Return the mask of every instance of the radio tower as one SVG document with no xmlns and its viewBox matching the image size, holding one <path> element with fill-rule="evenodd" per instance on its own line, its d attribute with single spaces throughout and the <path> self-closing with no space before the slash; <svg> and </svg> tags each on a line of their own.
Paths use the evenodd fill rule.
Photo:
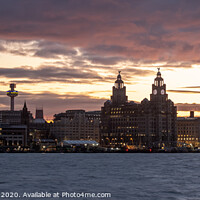
<svg viewBox="0 0 200 200">
<path fill-rule="evenodd" d="M 11 99 L 10 106 L 10 110 L 13 111 L 14 111 L 14 99 L 17 95 L 18 97 L 18 91 L 14 90 L 16 88 L 16 84 L 10 84 L 10 89 L 11 90 L 7 91 L 7 97 L 8 95 Z"/>
</svg>

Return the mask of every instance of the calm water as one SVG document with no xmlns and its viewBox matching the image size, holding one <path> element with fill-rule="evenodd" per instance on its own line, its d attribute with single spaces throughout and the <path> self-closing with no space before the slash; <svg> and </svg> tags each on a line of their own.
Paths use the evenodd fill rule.
<svg viewBox="0 0 200 200">
<path fill-rule="evenodd" d="M 9 192 L 8 191 L 21 193 L 28 192 L 86 192 L 96 193 L 101 192 L 108 192 L 112 194 L 112 198 L 87 198 L 90 199 L 135 200 L 195 200 L 200 199 L 200 154 L 113 154 L 105 154 L 0 154 L 0 191 Z M 28 198 L 31 199 L 40 199 L 38 198 Z M 53 198 L 57 200 L 62 198 Z M 78 198 L 81 199 L 88 199 L 86 198 Z"/>
</svg>

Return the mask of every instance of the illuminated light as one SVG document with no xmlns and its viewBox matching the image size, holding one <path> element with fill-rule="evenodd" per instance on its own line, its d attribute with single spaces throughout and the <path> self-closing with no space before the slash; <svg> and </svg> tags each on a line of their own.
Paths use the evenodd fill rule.
<svg viewBox="0 0 200 200">
<path fill-rule="evenodd" d="M 48 124 L 49 123 L 54 123 L 54 121 L 52 120 L 46 120 Z"/>
<path fill-rule="evenodd" d="M 127 149 L 124 151 L 128 152 L 128 149 Z"/>
<path fill-rule="evenodd" d="M 149 149 L 150 152 L 152 152 L 152 149 Z"/>
</svg>

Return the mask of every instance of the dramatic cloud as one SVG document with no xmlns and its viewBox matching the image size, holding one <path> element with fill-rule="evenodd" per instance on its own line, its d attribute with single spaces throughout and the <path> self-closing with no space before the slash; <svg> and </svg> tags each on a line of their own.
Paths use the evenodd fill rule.
<svg viewBox="0 0 200 200">
<path fill-rule="evenodd" d="M 38 50 L 36 51 L 34 55 L 37 56 L 45 58 L 59 58 L 59 55 L 65 55 L 67 56 L 72 55 L 76 55 L 77 52 L 71 48 L 65 46 L 58 43 L 52 42 L 48 42 L 43 41 L 39 42 L 38 46 Z"/>
<path fill-rule="evenodd" d="M 9 0 L 0 2 L 0 37 L 6 39 L 31 40 L 44 40 L 64 43 L 70 46 L 83 48 L 90 52 L 94 52 L 102 55 L 113 56 L 118 55 L 128 57 L 133 57 L 139 59 L 166 60 L 186 60 L 190 59 L 194 60 L 198 60 L 200 41 L 199 37 L 200 7 L 200 3 L 196 1 L 191 2 L 187 1 L 169 0 L 134 1 L 126 0 L 122 2 L 119 0 L 104 0 L 100 1 L 96 0 L 76 1 L 58 1 L 53 0 L 35 1 L 28 1 L 22 0 L 16 1 Z M 75 53 L 65 49 L 55 46 L 54 48 L 48 47 L 39 49 L 36 55 L 44 57 L 53 57 L 57 54 Z"/>
<path fill-rule="evenodd" d="M 149 84 L 147 78 L 155 74 L 155 68 L 162 67 L 164 72 L 197 69 L 200 65 L 199 52 L 200 54 L 200 30 L 199 26 L 200 22 L 200 1 L 160 0 L 139 1 L 125 0 L 81 0 L 45 0 L 41 1 L 37 0 L 32 1 L 20 0 L 16 1 L 10 0 L 0 2 L 0 76 L 2 79 L 1 84 L 5 89 L 5 85 L 13 81 L 26 89 L 30 86 L 37 85 L 35 89 L 31 88 L 36 94 L 38 88 L 42 90 L 46 89 L 53 92 L 47 95 L 47 99 L 44 97 L 46 93 L 44 92 L 30 97 L 30 105 L 43 103 L 48 105 L 51 109 L 48 114 L 62 110 L 69 101 L 69 109 L 74 108 L 81 107 L 81 102 L 86 109 L 96 108 L 100 109 L 103 101 L 95 97 L 86 96 L 90 94 L 71 96 L 66 99 L 52 90 L 62 83 L 87 85 L 91 84 L 91 92 L 96 91 L 97 85 L 101 85 L 98 90 L 108 89 L 106 84 L 110 85 L 115 81 L 118 69 L 122 71 L 123 80 L 128 84 L 127 88 L 134 84 L 138 84 L 138 88 L 130 88 L 141 94 L 142 88 L 140 84 Z M 199 86 L 185 87 L 189 90 L 179 90 L 180 85 L 175 88 L 171 84 L 170 87 L 174 89 L 168 92 L 175 93 L 194 94 L 199 92 L 188 89 L 197 88 L 198 90 Z M 7 102 L 1 94 L 0 105 L 4 105 Z M 21 105 L 25 94 L 17 98 Z M 74 92 L 72 88 L 71 95 Z M 57 104 L 54 108 L 54 103 Z M 62 92 L 64 92 L 64 86 Z"/>
<path fill-rule="evenodd" d="M 90 71 L 84 72 L 79 69 L 77 69 L 65 67 L 62 68 L 53 66 L 40 66 L 42 67 L 36 69 L 28 66 L 24 67 L 16 68 L 0 68 L 0 76 L 8 78 L 27 78 L 35 80 L 42 80 L 47 82 L 50 81 L 62 81 L 64 82 L 68 80 L 69 79 L 76 78 L 87 79 L 95 79 L 99 80 L 103 79 L 101 77 L 97 75 L 97 73 Z"/>
<path fill-rule="evenodd" d="M 41 66 L 37 68 L 32 68 L 34 67 L 27 66 L 12 68 L 0 68 L 0 77 L 8 78 L 11 82 L 27 84 L 32 83 L 56 82 L 70 83 L 74 83 L 75 84 L 80 83 L 91 84 L 95 82 L 113 82 L 116 78 L 115 76 L 111 77 L 109 76 L 105 76 L 103 77 L 96 72 L 91 69 L 94 68 L 103 69 L 106 73 L 106 71 L 114 73 L 115 73 L 117 77 L 117 69 L 105 68 L 107 67 L 99 66 L 93 66 L 89 65 L 81 67 L 82 68 L 68 67 L 57 67 L 54 65 L 50 65 L 52 66 Z M 123 78 L 125 78 L 128 82 L 130 78 L 131 79 L 133 75 L 140 76 L 147 76 L 154 73 L 153 71 L 149 70 L 144 70 L 132 68 L 127 68 L 123 73 Z M 131 71 L 131 76 L 130 74 Z M 25 80 L 20 80 L 23 79 Z"/>
</svg>

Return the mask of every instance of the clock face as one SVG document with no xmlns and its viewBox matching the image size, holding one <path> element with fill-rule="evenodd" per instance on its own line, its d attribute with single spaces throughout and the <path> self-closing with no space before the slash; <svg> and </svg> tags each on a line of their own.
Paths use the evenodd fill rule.
<svg viewBox="0 0 200 200">
<path fill-rule="evenodd" d="M 154 96 L 155 95 L 157 94 L 157 90 L 155 88 L 153 91 Z"/>
<path fill-rule="evenodd" d="M 165 92 L 163 88 L 161 91 L 162 96 L 163 95 L 164 95 Z"/>
</svg>

